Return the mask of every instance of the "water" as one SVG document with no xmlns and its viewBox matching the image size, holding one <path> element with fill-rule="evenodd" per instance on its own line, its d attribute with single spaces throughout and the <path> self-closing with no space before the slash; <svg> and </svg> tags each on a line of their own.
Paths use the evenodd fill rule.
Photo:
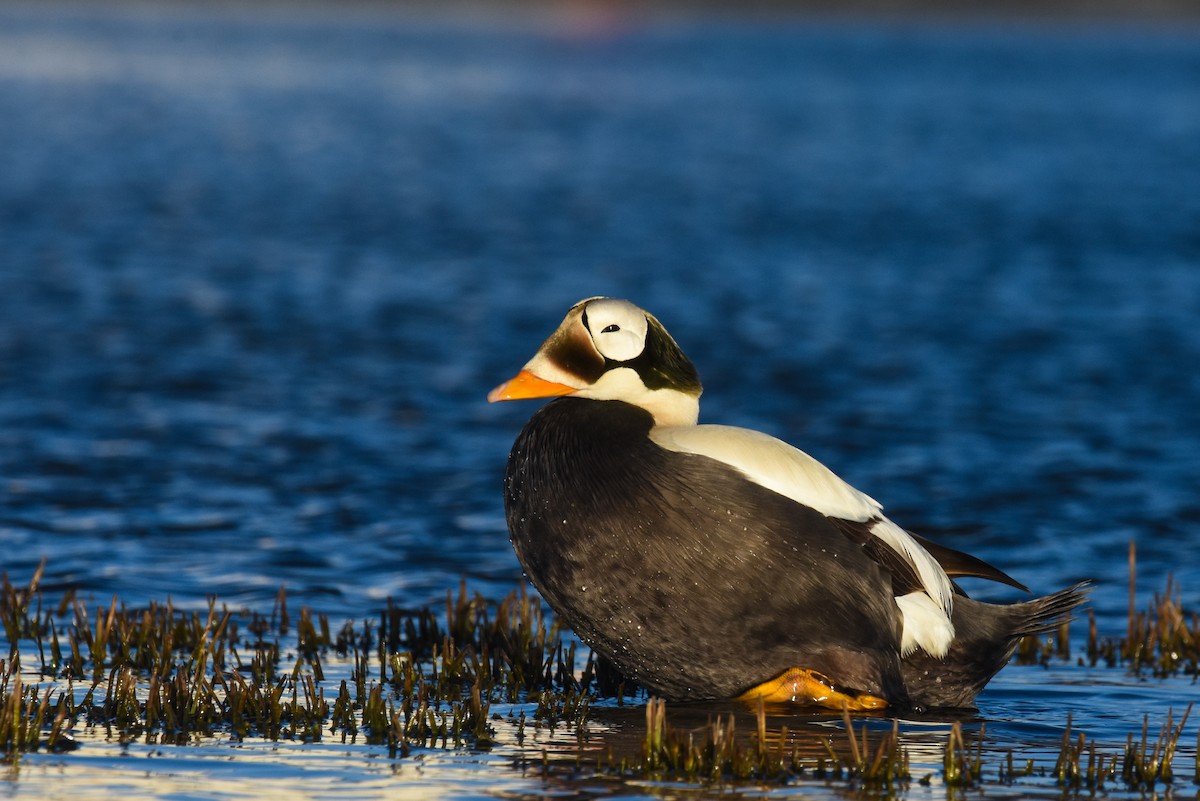
<svg viewBox="0 0 1200 801">
<path fill-rule="evenodd" d="M 1200 500 L 1200 35 L 1192 29 L 573 17 L 450 21 L 378 10 L 3 6 L 0 19 L 0 567 L 21 582 L 48 556 L 46 592 L 203 608 L 206 596 L 268 610 L 278 589 L 336 619 L 373 617 L 389 595 L 404 605 L 437 601 L 460 580 L 497 598 L 522 580 L 504 530 L 499 484 L 506 453 L 531 404 L 486 405 L 485 392 L 523 364 L 573 301 L 596 293 L 626 296 L 657 314 L 695 361 L 706 384 L 702 419 L 761 428 L 801 446 L 882 502 L 901 525 L 993 561 L 1041 592 L 1090 576 L 1102 631 L 1122 633 L 1128 542 L 1137 541 L 1144 597 L 1174 572 L 1192 609 L 1200 602 Z M 516 745 L 491 755 L 434 754 L 396 765 L 368 749 L 307 745 L 125 749 L 97 735 L 73 756 L 30 756 L 6 790 L 15 795 L 107 793 L 234 796 L 261 771 L 317 797 L 321 782 L 355 781 L 364 795 L 430 792 L 417 773 L 445 794 L 612 793 L 576 777 L 551 786 L 512 767 Z M 1010 669 L 979 700 L 998 749 L 1030 742 L 1055 752 L 1066 710 L 1112 743 L 1197 696 L 1193 684 L 1138 682 L 1116 671 Z M 143 785 L 140 755 L 181 779 L 178 787 Z M 1005 588 L 971 587 L 981 598 L 1011 598 Z"/>
</svg>

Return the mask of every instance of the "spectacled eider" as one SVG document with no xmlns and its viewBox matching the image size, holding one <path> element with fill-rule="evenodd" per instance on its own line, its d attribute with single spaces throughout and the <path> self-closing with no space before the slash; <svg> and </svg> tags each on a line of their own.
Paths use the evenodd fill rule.
<svg viewBox="0 0 1200 801">
<path fill-rule="evenodd" d="M 968 599 L 951 579 L 962 576 L 981 577 L 1026 589 L 1008 575 L 978 559 L 919 538 L 887 519 L 880 504 L 841 480 L 814 458 L 769 435 L 741 428 L 697 424 L 701 383 L 691 362 L 656 318 L 624 299 L 591 298 L 575 305 L 522 371 L 490 393 L 489 401 L 561 396 L 536 412 L 514 443 L 505 476 L 505 509 L 515 551 L 533 585 L 581 639 L 644 687 L 671 700 L 758 699 L 852 709 L 966 707 L 1011 656 L 1021 636 L 1047 632 L 1085 599 L 1085 584 L 1024 603 L 996 605 Z"/>
</svg>

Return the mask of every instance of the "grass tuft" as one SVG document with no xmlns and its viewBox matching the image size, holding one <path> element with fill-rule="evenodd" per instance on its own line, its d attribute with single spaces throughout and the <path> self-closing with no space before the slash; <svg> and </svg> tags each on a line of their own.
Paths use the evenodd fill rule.
<svg viewBox="0 0 1200 801">
<path fill-rule="evenodd" d="M 493 702 L 537 700 L 539 725 L 585 727 L 594 689 L 574 677 L 575 649 L 544 616 L 539 601 L 521 590 L 494 604 L 460 586 L 457 598 L 448 592 L 444 618 L 429 609 L 401 610 L 389 601 L 378 624 L 346 625 L 334 635 L 327 618 L 304 608 L 290 613 L 286 591 L 281 587 L 270 616 L 224 608 L 213 597 L 203 612 L 177 611 L 170 602 L 131 610 L 116 600 L 91 608 L 73 594 L 55 609 L 43 610 L 38 588 L 44 563 L 23 588 L 0 577 L 0 616 L 10 643 L 10 659 L 0 661 L 0 751 L 12 762 L 22 751 L 68 749 L 76 725 L 101 726 L 121 741 L 185 743 L 223 731 L 234 737 L 317 741 L 327 736 L 386 745 L 392 755 L 403 755 L 418 747 L 489 748 L 495 739 L 489 716 Z M 39 658 L 35 674 L 67 686 L 56 693 L 25 683 L 20 652 L 30 641 Z M 328 698 L 324 663 L 332 653 L 354 665 Z M 76 702 L 76 681 L 88 688 Z"/>
<path fill-rule="evenodd" d="M 985 732 L 985 727 L 981 725 L 973 747 L 966 744 L 960 721 L 955 721 L 948 735 L 943 754 L 943 774 L 945 785 L 952 787 L 964 788 L 978 786 L 982 782 L 983 770 L 982 750 Z"/>
<path fill-rule="evenodd" d="M 759 704 L 756 736 L 748 739 L 738 735 L 735 714 L 718 715 L 699 729 L 677 730 L 667 726 L 666 705 L 662 699 L 651 698 L 646 706 L 646 729 L 640 765 L 635 767 L 634 772 L 656 778 L 695 781 L 739 780 L 776 781 L 796 774 L 797 768 L 793 755 L 788 753 L 783 737 L 773 748 L 765 737 L 765 710 Z"/>
<path fill-rule="evenodd" d="M 801 749 L 786 726 L 774 731 L 768 728 L 766 708 L 760 700 L 755 710 L 754 731 L 744 734 L 738 730 L 736 714 L 718 714 L 703 726 L 681 730 L 670 727 L 667 722 L 666 703 L 661 699 L 650 699 L 646 706 L 645 729 L 640 762 L 615 768 L 609 765 L 608 772 L 653 779 L 707 783 L 746 782 L 785 784 L 806 775 L 820 779 L 845 781 L 854 786 L 890 793 L 910 780 L 908 752 L 899 743 L 898 722 L 872 746 L 866 725 L 856 732 L 848 712 L 844 712 L 845 748 L 837 749 L 831 740 L 822 740 L 824 755 L 813 755 L 812 749 Z"/>
<path fill-rule="evenodd" d="M 1186 609 L 1182 601 L 1182 591 L 1172 576 L 1168 576 L 1164 590 L 1153 594 L 1144 610 L 1138 609 L 1136 543 L 1130 542 L 1128 553 L 1129 580 L 1127 625 L 1123 637 L 1100 637 L 1093 610 L 1087 611 L 1088 633 L 1084 656 L 1080 661 L 1091 666 L 1123 667 L 1135 674 L 1163 678 L 1182 675 L 1200 678 L 1200 611 Z M 1027 636 L 1018 645 L 1016 660 L 1019 664 L 1049 664 L 1052 660 L 1069 661 L 1072 656 L 1069 624 L 1065 621 L 1051 635 L 1043 637 Z"/>
<path fill-rule="evenodd" d="M 291 603 L 281 587 L 269 615 L 227 608 L 214 597 L 200 610 L 177 610 L 170 601 L 132 610 L 116 599 L 92 606 L 71 593 L 46 608 L 40 590 L 44 562 L 22 587 L 0 576 L 0 616 L 9 644 L 9 658 L 0 661 L 0 758 L 14 765 L 25 751 L 71 751 L 79 727 L 101 727 L 117 741 L 180 744 L 221 733 L 231 737 L 310 742 L 327 738 L 384 746 L 393 758 L 430 748 L 491 748 L 496 742 L 493 707 L 524 707 L 508 714 L 517 744 L 525 744 L 529 728 L 572 732 L 584 744 L 599 695 L 625 700 L 625 680 L 591 652 L 582 660 L 573 641 L 546 615 L 539 600 L 518 589 L 497 603 L 468 592 L 465 581 L 438 606 L 404 610 L 389 599 L 377 619 L 331 627 L 328 618 Z M 645 705 L 645 733 L 635 758 L 600 757 L 597 772 L 652 781 L 790 783 L 803 778 L 846 782 L 850 787 L 890 796 L 911 781 L 909 752 L 902 744 L 898 722 L 873 736 L 866 720 L 857 726 L 845 710 L 838 737 L 768 726 L 768 707 L 758 704 L 749 723 L 744 708 L 713 715 L 704 725 L 678 729 L 668 724 L 666 703 L 652 698 Z M 1116 785 L 1146 793 L 1176 781 L 1175 759 L 1191 705 L 1177 724 L 1171 714 L 1153 737 L 1148 717 L 1139 733 L 1128 735 L 1123 751 L 1107 752 L 1067 722 L 1052 776 L 1062 788 L 1100 793 Z M 1200 625 L 1182 608 L 1179 588 L 1172 580 L 1143 613 L 1134 604 L 1136 552 L 1130 549 L 1130 618 L 1123 640 L 1101 641 L 1089 619 L 1088 659 L 1159 676 L 1195 671 Z M 969 739 L 955 721 L 943 748 L 942 775 L 947 788 L 983 787 L 985 728 Z M 1035 661 L 1067 657 L 1070 647 L 1066 629 L 1028 652 Z M 1017 762 L 1010 750 L 998 768 L 999 781 L 1010 784 L 1036 773 L 1033 761 Z M 1192 772 L 1200 785 L 1200 754 Z M 549 752 L 542 757 L 543 770 L 551 770 Z"/>
</svg>

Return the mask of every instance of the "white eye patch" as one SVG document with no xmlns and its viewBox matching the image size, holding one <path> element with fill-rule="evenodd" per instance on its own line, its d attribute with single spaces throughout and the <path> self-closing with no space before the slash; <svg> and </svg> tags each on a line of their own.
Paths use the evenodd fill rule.
<svg viewBox="0 0 1200 801">
<path fill-rule="evenodd" d="M 635 358 L 644 350 L 648 325 L 645 312 L 628 301 L 604 298 L 588 303 L 585 310 L 588 331 L 597 349 L 602 356 L 621 363 Z"/>
</svg>

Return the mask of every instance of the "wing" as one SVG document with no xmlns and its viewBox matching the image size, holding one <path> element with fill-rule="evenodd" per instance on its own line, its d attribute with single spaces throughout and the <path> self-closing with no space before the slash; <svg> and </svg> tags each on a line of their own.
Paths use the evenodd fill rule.
<svg viewBox="0 0 1200 801">
<path fill-rule="evenodd" d="M 707 456 L 736 468 L 751 480 L 831 517 L 861 522 L 880 516 L 882 507 L 878 502 L 852 487 L 811 456 L 770 435 L 738 427 L 715 425 L 659 426 L 650 430 L 650 439 L 667 450 Z"/>
<path fill-rule="evenodd" d="M 974 556 L 939 544 L 909 532 L 911 536 L 925 548 L 939 563 L 950 578 L 967 577 L 980 578 L 998 582 L 1029 593 L 1029 588 L 996 567 Z"/>
<path fill-rule="evenodd" d="M 651 441 L 668 450 L 703 455 L 734 467 L 750 480 L 813 509 L 834 520 L 863 525 L 839 526 L 846 533 L 861 529 L 862 535 L 851 537 L 897 575 L 898 596 L 920 589 L 950 618 L 953 588 L 946 572 L 920 541 L 885 517 L 878 502 L 848 484 L 811 456 L 767 434 L 730 426 L 704 425 L 657 427 L 650 431 Z"/>
</svg>

